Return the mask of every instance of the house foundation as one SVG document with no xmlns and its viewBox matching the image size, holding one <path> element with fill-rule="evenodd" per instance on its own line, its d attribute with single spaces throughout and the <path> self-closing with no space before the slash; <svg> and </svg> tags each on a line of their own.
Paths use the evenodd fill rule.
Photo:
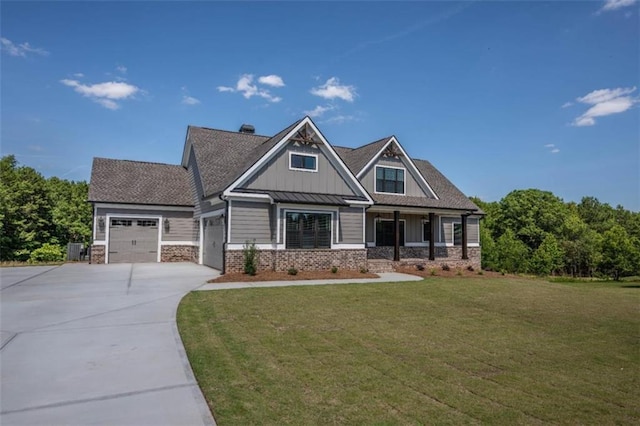
<svg viewBox="0 0 640 426">
<path fill-rule="evenodd" d="M 257 257 L 257 270 L 286 271 L 291 268 L 295 268 L 299 270 L 310 271 L 330 270 L 334 266 L 340 269 L 353 270 L 359 270 L 367 267 L 367 249 L 315 249 L 313 250 L 258 250 Z M 226 252 L 225 265 L 225 272 L 244 272 L 244 256 L 242 250 L 230 250 Z"/>
</svg>

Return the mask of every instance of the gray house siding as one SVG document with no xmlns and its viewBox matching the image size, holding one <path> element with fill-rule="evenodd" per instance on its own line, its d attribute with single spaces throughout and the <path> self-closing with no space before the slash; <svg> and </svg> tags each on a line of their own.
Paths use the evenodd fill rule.
<svg viewBox="0 0 640 426">
<path fill-rule="evenodd" d="M 198 217 L 202 214 L 221 208 L 221 206 L 211 205 L 210 203 L 203 200 L 204 192 L 203 185 L 192 146 L 189 158 L 188 165 L 189 179 L 192 192 L 195 196 L 194 205 L 195 203 L 194 212 L 194 217 Z"/>
<path fill-rule="evenodd" d="M 363 244 L 363 234 L 362 230 L 363 222 L 363 208 L 359 207 L 341 207 L 339 213 L 339 243 L 348 244 Z"/>
<path fill-rule="evenodd" d="M 281 151 L 260 170 L 255 173 L 242 187 L 248 189 L 276 190 L 283 191 L 344 195 L 354 195 L 354 192 L 336 169 L 333 163 L 320 148 L 301 146 L 295 146 L 290 142 L 286 148 Z M 317 155 L 317 172 L 291 170 L 289 166 L 289 152 Z"/>
<path fill-rule="evenodd" d="M 453 244 L 453 223 L 461 223 L 461 217 L 441 217 L 440 224 L 440 233 L 443 239 L 446 244 Z M 467 244 L 479 244 L 479 222 L 477 218 L 468 218 L 467 223 Z"/>
<path fill-rule="evenodd" d="M 424 191 L 423 188 L 414 175 L 411 168 L 406 163 L 405 159 L 385 158 L 379 158 L 366 172 L 361 178 L 360 180 L 365 189 L 372 194 L 375 193 L 376 169 L 375 165 L 383 166 L 400 167 L 405 168 L 405 195 L 409 196 L 434 198 L 429 193 Z"/>
<path fill-rule="evenodd" d="M 198 234 L 198 227 L 193 218 L 193 213 L 188 211 L 168 211 L 160 209 L 148 209 L 112 208 L 98 208 L 96 213 L 96 224 L 102 218 L 106 224 L 102 229 L 96 225 L 96 233 L 93 240 L 105 240 L 106 236 L 106 229 L 109 225 L 106 221 L 106 215 L 127 217 L 128 215 L 139 216 L 161 216 L 163 222 L 166 217 L 169 221 L 169 230 L 165 229 L 164 222 L 159 224 L 162 230 L 162 241 L 187 241 L 196 242 Z"/>
<path fill-rule="evenodd" d="M 271 243 L 271 238 L 272 234 L 271 225 L 273 221 L 270 217 L 271 205 L 266 203 L 238 201 L 232 201 L 230 212 L 231 228 L 231 243 L 243 244 L 248 240 L 253 241 L 257 244 Z"/>
</svg>

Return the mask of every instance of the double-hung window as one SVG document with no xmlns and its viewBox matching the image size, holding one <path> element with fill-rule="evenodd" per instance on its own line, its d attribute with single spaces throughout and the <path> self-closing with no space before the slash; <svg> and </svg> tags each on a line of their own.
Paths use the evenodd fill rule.
<svg viewBox="0 0 640 426">
<path fill-rule="evenodd" d="M 461 246 L 462 244 L 462 224 L 460 223 L 453 223 L 453 240 L 454 246 Z"/>
<path fill-rule="evenodd" d="M 379 166 L 376 166 L 376 192 L 381 193 L 405 194 L 405 169 Z"/>
<path fill-rule="evenodd" d="M 332 213 L 315 213 L 293 212 L 286 212 L 286 249 L 308 249 L 331 248 L 331 231 Z"/>
</svg>

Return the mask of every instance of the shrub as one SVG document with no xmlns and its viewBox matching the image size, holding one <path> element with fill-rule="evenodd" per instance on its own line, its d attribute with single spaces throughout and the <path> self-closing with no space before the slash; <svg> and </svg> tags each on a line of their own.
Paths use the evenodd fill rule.
<svg viewBox="0 0 640 426">
<path fill-rule="evenodd" d="M 244 272 L 245 273 L 252 276 L 256 274 L 257 267 L 256 263 L 257 251 L 255 244 L 255 241 L 251 242 L 247 240 L 243 246 Z"/>
<path fill-rule="evenodd" d="M 461 269 L 457 269 L 456 274 L 458 276 L 462 276 L 462 271 Z"/>
<path fill-rule="evenodd" d="M 338 271 L 338 267 L 334 266 L 331 268 L 331 272 L 334 274 L 336 274 Z"/>
<path fill-rule="evenodd" d="M 298 271 L 295 267 L 292 267 L 288 269 L 287 272 L 290 275 L 297 275 Z"/>
<path fill-rule="evenodd" d="M 481 270 L 480 270 L 476 273 L 479 275 L 483 275 L 483 271 Z"/>
<path fill-rule="evenodd" d="M 466 269 L 471 272 L 475 271 L 474 270 L 473 266 L 471 265 L 469 265 Z"/>
<path fill-rule="evenodd" d="M 63 261 L 65 256 L 60 246 L 46 243 L 40 247 L 31 252 L 29 260 L 31 262 L 54 262 Z"/>
<path fill-rule="evenodd" d="M 360 273 L 362 273 L 363 274 L 368 272 L 368 269 L 364 267 L 361 267 L 360 269 Z"/>
<path fill-rule="evenodd" d="M 442 270 L 445 271 L 450 271 L 450 266 L 447 264 L 443 264 L 442 266 Z"/>
<path fill-rule="evenodd" d="M 437 272 L 435 268 L 431 268 L 430 271 L 430 275 L 435 276 L 437 275 Z"/>
</svg>

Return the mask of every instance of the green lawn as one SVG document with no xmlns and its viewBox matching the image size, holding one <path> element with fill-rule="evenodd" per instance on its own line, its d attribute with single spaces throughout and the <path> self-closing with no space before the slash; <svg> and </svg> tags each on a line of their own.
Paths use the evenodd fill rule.
<svg viewBox="0 0 640 426">
<path fill-rule="evenodd" d="M 388 284 L 363 284 L 194 292 L 183 298 L 178 311 L 178 325 L 193 369 L 218 424 L 461 424 L 473 423 L 524 424 L 558 423 L 571 424 L 639 424 L 640 416 L 639 288 L 623 283 L 604 285 L 550 283 L 534 279 L 434 278 L 419 282 Z"/>
</svg>

